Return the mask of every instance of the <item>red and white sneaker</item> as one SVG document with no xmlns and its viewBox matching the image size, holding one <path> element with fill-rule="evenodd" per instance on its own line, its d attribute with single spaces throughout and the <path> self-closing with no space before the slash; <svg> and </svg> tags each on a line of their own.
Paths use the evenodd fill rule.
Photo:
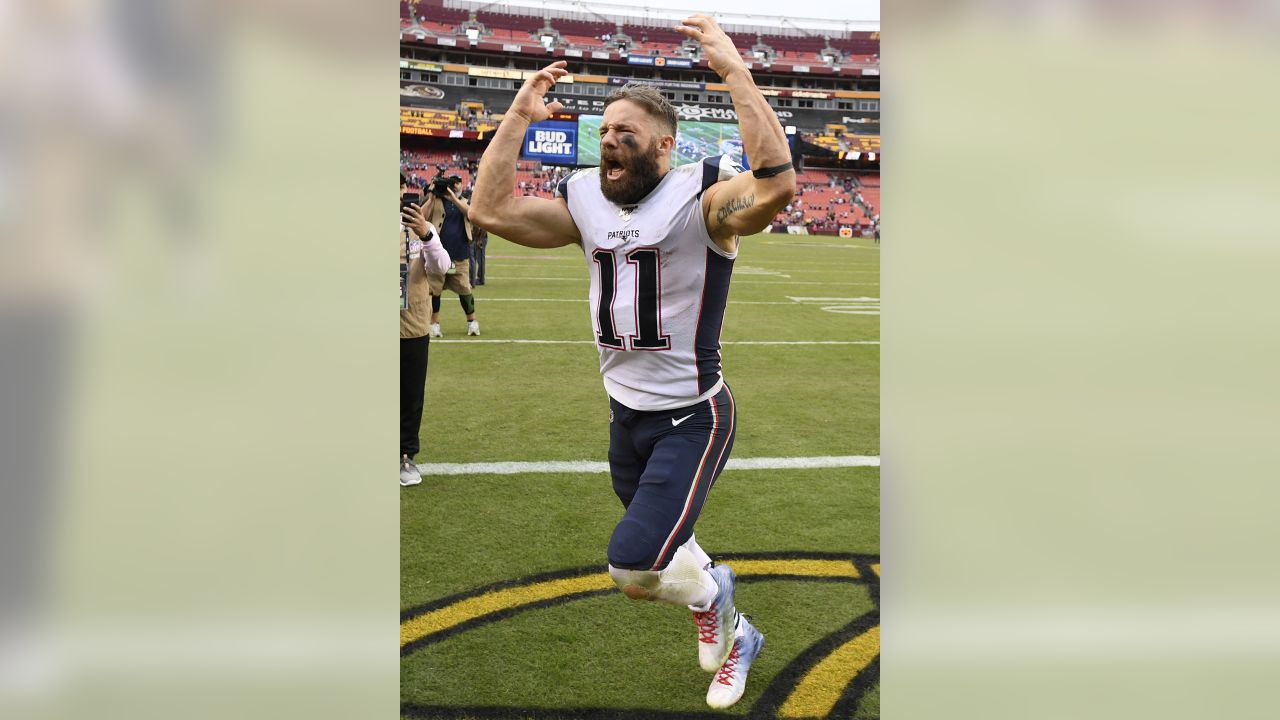
<svg viewBox="0 0 1280 720">
<path fill-rule="evenodd" d="M 716 565 L 709 570 L 719 589 L 715 598 L 706 611 L 693 611 L 694 620 L 698 630 L 699 642 L 699 664 L 705 672 L 716 672 L 724 664 L 730 652 L 734 635 L 734 625 L 737 614 L 734 602 L 736 579 L 736 575 L 728 565 Z"/>
<path fill-rule="evenodd" d="M 708 705 L 715 709 L 724 709 L 730 707 L 740 700 L 744 693 L 746 681 L 750 666 L 764 648 L 764 636 L 751 624 L 746 616 L 740 615 L 733 647 L 727 659 L 717 673 L 709 688 L 706 699 Z"/>
</svg>

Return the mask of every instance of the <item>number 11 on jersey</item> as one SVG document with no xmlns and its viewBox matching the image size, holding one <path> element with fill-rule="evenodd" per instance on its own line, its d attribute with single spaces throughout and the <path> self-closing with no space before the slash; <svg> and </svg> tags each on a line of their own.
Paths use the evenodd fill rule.
<svg viewBox="0 0 1280 720">
<path fill-rule="evenodd" d="M 599 345 L 619 350 L 661 351 L 671 349 L 670 336 L 661 333 L 661 309 L 660 305 L 661 287 L 659 252 L 658 248 L 637 248 L 625 254 L 627 263 L 635 266 L 635 293 L 633 305 L 638 334 L 621 337 L 617 334 L 613 312 L 614 303 L 618 289 L 616 258 L 611 250 L 598 249 L 593 252 L 593 260 L 599 265 L 600 293 L 597 299 L 597 317 L 599 329 L 596 339 Z"/>
</svg>

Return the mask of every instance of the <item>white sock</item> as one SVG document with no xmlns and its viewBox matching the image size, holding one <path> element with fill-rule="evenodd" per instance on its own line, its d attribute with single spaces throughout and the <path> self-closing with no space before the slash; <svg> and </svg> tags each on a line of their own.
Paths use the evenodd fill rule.
<svg viewBox="0 0 1280 720">
<path fill-rule="evenodd" d="M 712 561 L 708 554 L 697 544 L 695 535 L 691 535 L 689 539 L 682 547 L 689 551 L 695 559 L 700 567 L 709 575 L 709 571 Z M 704 612 L 708 609 L 715 597 L 716 593 L 712 593 L 703 603 L 688 605 L 689 609 L 695 612 Z"/>
<path fill-rule="evenodd" d="M 690 551 L 698 562 L 701 568 L 708 569 L 712 561 L 708 554 L 697 544 L 695 535 L 691 535 L 690 539 L 682 546 Z"/>
</svg>

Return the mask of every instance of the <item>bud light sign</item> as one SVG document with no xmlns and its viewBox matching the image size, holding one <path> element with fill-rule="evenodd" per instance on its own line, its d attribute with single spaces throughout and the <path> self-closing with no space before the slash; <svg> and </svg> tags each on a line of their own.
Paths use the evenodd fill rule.
<svg viewBox="0 0 1280 720">
<path fill-rule="evenodd" d="M 577 145 L 577 122 L 545 121 L 530 126 L 526 131 L 521 158 L 538 160 L 546 164 L 565 165 L 576 165 Z"/>
</svg>

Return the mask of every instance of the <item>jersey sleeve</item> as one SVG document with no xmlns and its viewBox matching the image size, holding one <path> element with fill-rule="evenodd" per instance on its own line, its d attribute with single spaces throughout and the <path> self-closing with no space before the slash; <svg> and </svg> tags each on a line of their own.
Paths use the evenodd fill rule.
<svg viewBox="0 0 1280 720">
<path fill-rule="evenodd" d="M 698 198 L 715 183 L 727 180 L 744 171 L 741 167 L 734 162 L 731 156 L 725 155 L 704 158 L 702 162 L 702 174 L 700 186 L 697 196 Z"/>
<path fill-rule="evenodd" d="M 695 217 L 691 218 L 691 222 L 697 229 L 697 234 L 703 244 L 717 254 L 727 259 L 734 259 L 737 253 L 727 253 L 711 239 L 702 207 L 702 195 L 714 184 L 731 178 L 744 171 L 727 154 L 705 158 L 702 160 L 696 201 L 690 211 Z"/>
<path fill-rule="evenodd" d="M 569 173 L 557 184 L 554 190 L 554 196 L 557 198 L 563 198 L 567 203 L 569 189 L 568 185 L 570 180 L 574 175 L 574 173 Z"/>
</svg>

